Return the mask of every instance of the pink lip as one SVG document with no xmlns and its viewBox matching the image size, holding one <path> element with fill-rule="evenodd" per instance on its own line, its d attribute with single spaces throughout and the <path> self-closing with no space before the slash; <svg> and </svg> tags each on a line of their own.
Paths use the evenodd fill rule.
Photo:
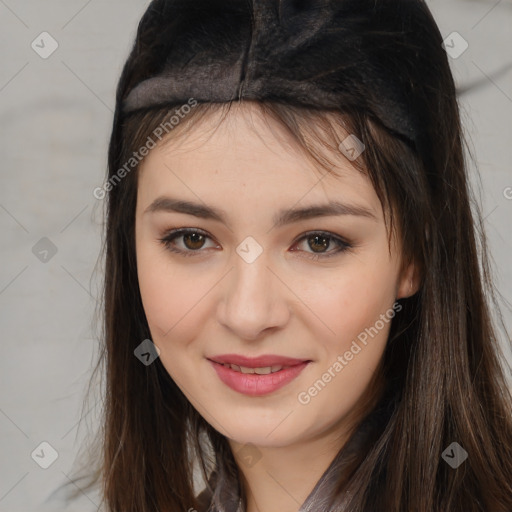
<svg viewBox="0 0 512 512">
<path fill-rule="evenodd" d="M 294 365 L 273 373 L 263 375 L 255 374 L 245 374 L 232 369 L 214 361 L 208 360 L 216 372 L 222 382 L 235 391 L 250 396 L 260 396 L 268 394 L 281 388 L 296 378 L 311 361 L 293 360 L 289 358 L 277 358 L 280 360 L 295 361 Z M 258 363 L 254 364 L 255 359 L 252 359 L 250 364 L 242 364 L 242 366 L 253 367 L 261 367 L 278 365 L 284 363 L 278 362 L 271 364 L 259 362 L 257 357 Z M 248 360 L 245 358 L 238 358 L 237 361 Z M 235 361 L 231 364 L 238 364 Z M 276 361 L 275 357 L 272 361 Z"/>
</svg>

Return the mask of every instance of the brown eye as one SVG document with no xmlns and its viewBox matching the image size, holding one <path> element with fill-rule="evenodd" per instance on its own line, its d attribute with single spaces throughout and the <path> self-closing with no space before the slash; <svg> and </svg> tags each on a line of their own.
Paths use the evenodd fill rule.
<svg viewBox="0 0 512 512">
<path fill-rule="evenodd" d="M 193 250 L 197 250 L 201 248 L 204 243 L 205 237 L 201 234 L 194 232 L 192 232 L 184 235 L 183 236 L 184 245 L 189 249 Z"/>
<path fill-rule="evenodd" d="M 353 246 L 340 238 L 328 232 L 311 232 L 306 234 L 299 239 L 300 243 L 302 240 L 307 241 L 307 246 L 313 253 L 306 251 L 300 251 L 305 253 L 305 257 L 312 260 L 325 259 L 346 251 Z M 337 249 L 328 252 L 327 250 L 331 245 L 333 241 Z"/>
<path fill-rule="evenodd" d="M 170 232 L 164 237 L 158 240 L 169 250 L 186 256 L 193 256 L 202 252 L 201 250 L 204 246 L 206 240 L 211 238 L 208 235 L 196 229 L 179 229 Z M 182 248 L 177 245 L 174 241 L 181 239 Z"/>
<path fill-rule="evenodd" d="M 323 250 L 328 248 L 330 244 L 330 240 L 328 237 L 317 235 L 307 238 L 309 247 L 316 253 L 318 248 L 321 253 Z"/>
</svg>

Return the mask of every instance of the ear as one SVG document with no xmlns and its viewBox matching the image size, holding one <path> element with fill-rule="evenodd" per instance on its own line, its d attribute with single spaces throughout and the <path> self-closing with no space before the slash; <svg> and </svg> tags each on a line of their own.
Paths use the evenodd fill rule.
<svg viewBox="0 0 512 512">
<path fill-rule="evenodd" d="M 421 277 L 419 267 L 414 261 L 407 266 L 403 269 L 400 278 L 397 285 L 396 295 L 396 299 L 407 298 L 415 294 L 419 290 L 421 282 Z"/>
</svg>

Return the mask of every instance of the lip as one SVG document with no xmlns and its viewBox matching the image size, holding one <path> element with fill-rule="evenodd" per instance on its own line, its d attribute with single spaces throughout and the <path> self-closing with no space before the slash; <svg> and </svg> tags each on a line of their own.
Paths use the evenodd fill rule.
<svg viewBox="0 0 512 512">
<path fill-rule="evenodd" d="M 243 356 L 235 354 L 225 354 L 207 358 L 215 363 L 228 364 L 233 364 L 250 368 L 264 367 L 281 365 L 284 366 L 296 366 L 309 361 L 309 360 L 293 358 L 284 356 L 272 355 L 263 355 L 253 358 Z"/>
<path fill-rule="evenodd" d="M 230 355 L 228 360 L 224 363 L 236 364 L 252 368 L 279 365 L 289 366 L 276 372 L 262 375 L 258 374 L 246 374 L 233 370 L 214 360 L 208 359 L 222 382 L 233 390 L 242 394 L 255 397 L 269 394 L 278 390 L 294 380 L 308 365 L 312 361 L 274 356 L 262 356 L 258 358 L 246 358 L 242 356 L 238 356 L 234 357 Z"/>
</svg>

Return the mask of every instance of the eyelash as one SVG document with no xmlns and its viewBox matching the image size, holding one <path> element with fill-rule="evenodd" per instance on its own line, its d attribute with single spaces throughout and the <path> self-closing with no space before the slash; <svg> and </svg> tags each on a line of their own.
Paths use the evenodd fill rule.
<svg viewBox="0 0 512 512">
<path fill-rule="evenodd" d="M 195 250 L 186 250 L 178 249 L 171 244 L 175 239 L 188 234 L 198 234 L 211 239 L 211 237 L 205 232 L 199 229 L 179 228 L 166 233 L 164 237 L 158 239 L 167 250 L 181 255 L 187 257 L 196 256 L 201 252 L 201 249 Z M 318 235 L 333 241 L 338 245 L 338 250 L 329 254 L 315 253 L 317 254 L 305 253 L 311 256 L 304 256 L 308 259 L 316 261 L 329 258 L 345 252 L 353 247 L 353 246 L 337 236 L 325 231 L 311 231 L 302 235 L 294 244 L 295 245 L 305 239 Z"/>
</svg>

